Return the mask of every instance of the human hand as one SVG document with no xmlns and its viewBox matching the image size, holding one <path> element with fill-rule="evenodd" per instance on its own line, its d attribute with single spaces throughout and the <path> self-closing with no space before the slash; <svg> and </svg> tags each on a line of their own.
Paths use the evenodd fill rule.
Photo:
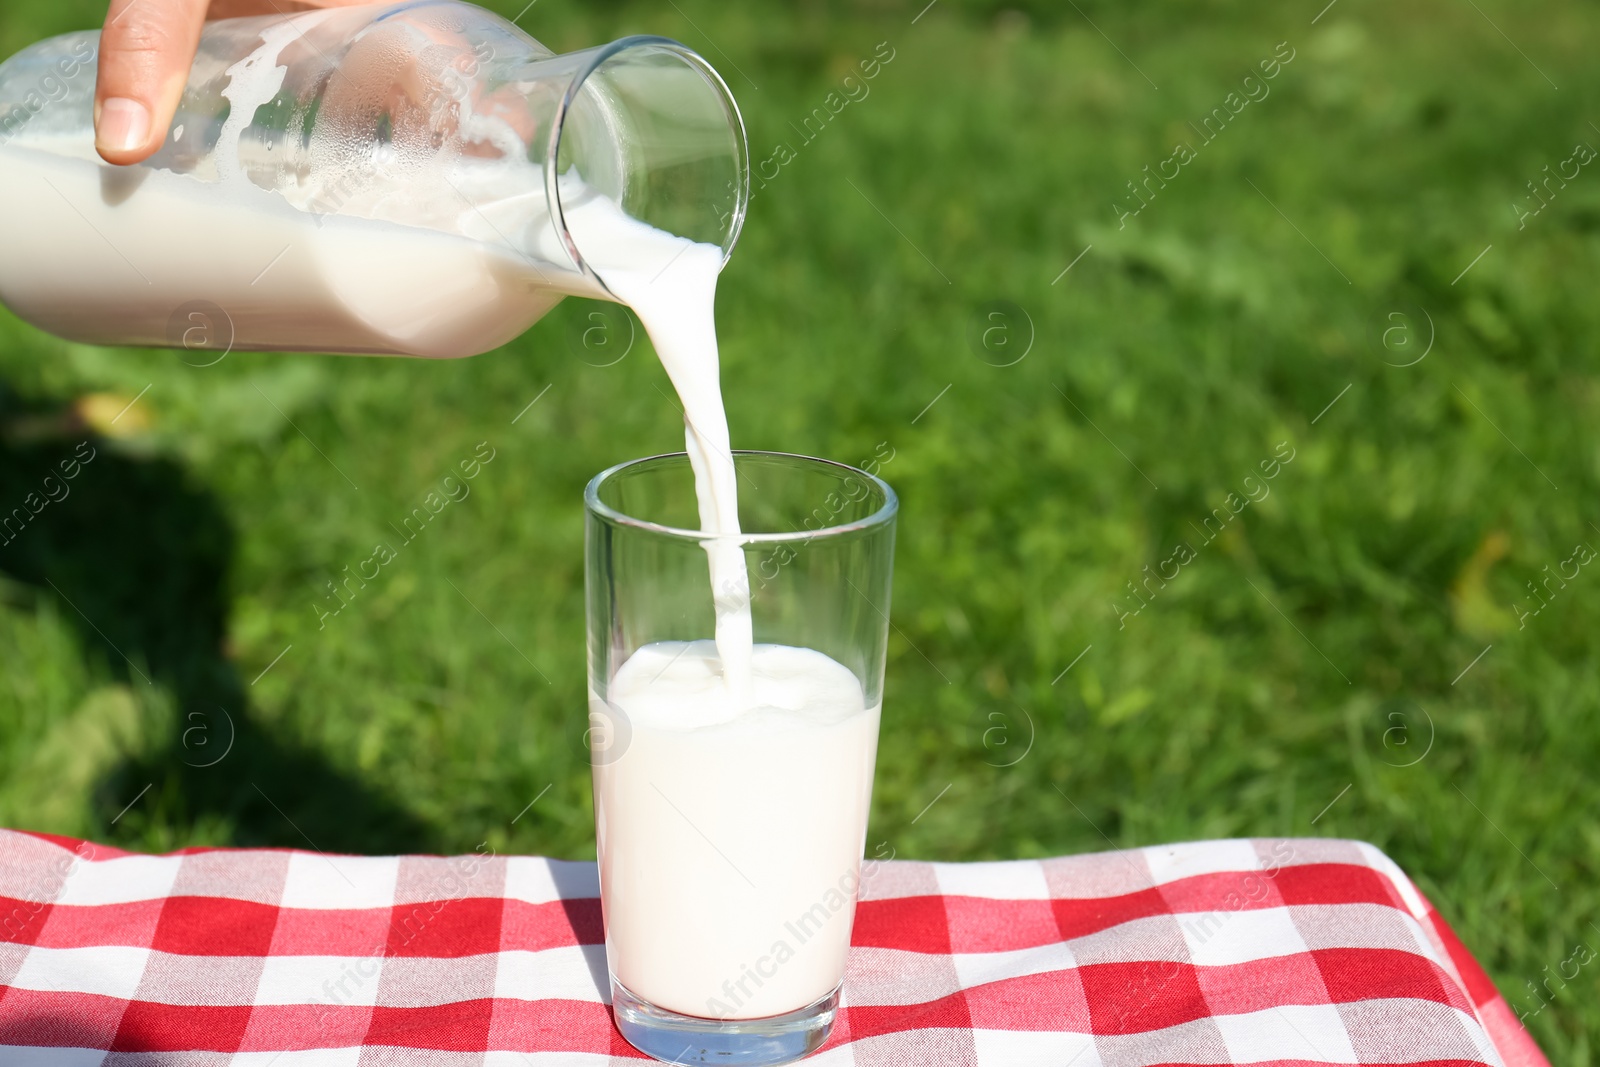
<svg viewBox="0 0 1600 1067">
<path fill-rule="evenodd" d="M 161 147 L 184 90 L 205 19 L 253 15 L 283 15 L 316 8 L 354 5 L 371 0 L 211 0 L 111 0 L 100 45 L 94 114 L 97 152 L 110 163 L 125 165 L 143 161 Z"/>
</svg>

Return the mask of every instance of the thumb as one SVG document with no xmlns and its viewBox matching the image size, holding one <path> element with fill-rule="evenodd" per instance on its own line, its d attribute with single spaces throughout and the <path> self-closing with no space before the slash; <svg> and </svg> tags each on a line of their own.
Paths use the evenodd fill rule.
<svg viewBox="0 0 1600 1067">
<path fill-rule="evenodd" d="M 111 0 L 101 39 L 94 111 L 97 152 L 110 163 L 131 164 L 149 157 L 161 146 L 182 94 L 194 57 L 207 5 L 205 0 Z"/>
</svg>

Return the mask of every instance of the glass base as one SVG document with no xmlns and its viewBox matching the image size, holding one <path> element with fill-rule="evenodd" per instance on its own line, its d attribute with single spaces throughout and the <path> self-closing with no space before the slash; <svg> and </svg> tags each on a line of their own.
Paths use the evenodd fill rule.
<svg viewBox="0 0 1600 1067">
<path fill-rule="evenodd" d="M 688 1016 L 660 1008 L 632 994 L 613 979 L 612 988 L 614 1017 L 619 1031 L 632 1046 L 657 1060 L 677 1065 L 716 1064 L 732 1067 L 766 1067 L 793 1062 L 817 1050 L 826 1040 L 839 1006 L 839 987 L 806 1007 L 781 1015 L 749 1020 L 719 1020 Z"/>
</svg>

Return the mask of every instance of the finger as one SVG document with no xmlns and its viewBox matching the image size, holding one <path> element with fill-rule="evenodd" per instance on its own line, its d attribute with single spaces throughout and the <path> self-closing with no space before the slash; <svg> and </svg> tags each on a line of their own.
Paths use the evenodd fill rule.
<svg viewBox="0 0 1600 1067">
<path fill-rule="evenodd" d="M 206 9 L 206 0 L 112 0 L 101 39 L 94 113 L 97 151 L 109 162 L 120 165 L 138 162 L 155 153 L 165 138 L 191 69 Z"/>
</svg>

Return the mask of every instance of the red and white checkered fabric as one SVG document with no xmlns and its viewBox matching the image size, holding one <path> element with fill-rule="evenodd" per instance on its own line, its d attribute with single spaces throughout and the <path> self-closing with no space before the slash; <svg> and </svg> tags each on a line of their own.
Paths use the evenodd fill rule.
<svg viewBox="0 0 1600 1067">
<path fill-rule="evenodd" d="M 1212 841 L 1046 860 L 972 864 L 868 863 L 838 1024 L 815 1064 L 1137 1067 L 1160 1064 L 1388 1064 L 1548 1066 L 1477 964 L 1395 864 L 1371 845 L 1330 839 Z M 610 1019 L 595 865 L 527 857 L 351 857 L 278 850 L 194 850 L 152 857 L 50 836 L 0 830 L 0 1063 L 7 1067 L 234 1065 L 241 1067 L 538 1067 L 639 1061 Z"/>
</svg>

